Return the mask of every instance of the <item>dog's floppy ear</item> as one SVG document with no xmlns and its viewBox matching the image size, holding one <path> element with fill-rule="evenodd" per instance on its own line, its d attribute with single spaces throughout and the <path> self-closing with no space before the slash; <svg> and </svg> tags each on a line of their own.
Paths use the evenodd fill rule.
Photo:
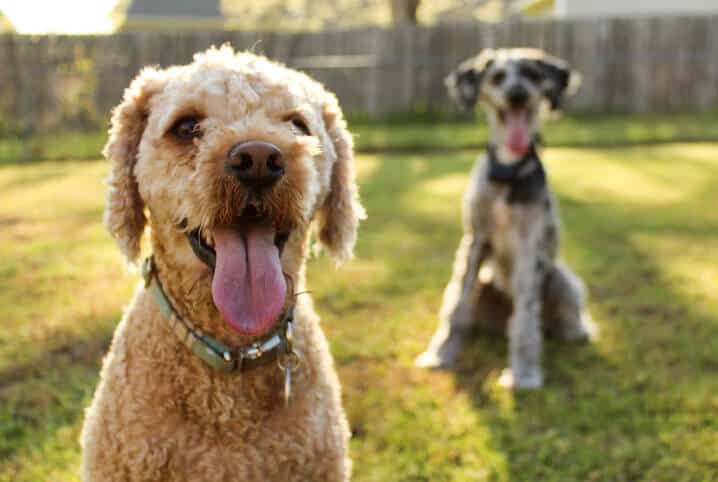
<svg viewBox="0 0 718 482">
<path fill-rule="evenodd" d="M 451 96 L 463 110 L 470 110 L 474 108 L 480 96 L 481 84 L 486 69 L 490 66 L 494 59 L 495 53 L 494 49 L 483 49 L 478 56 L 468 59 L 460 64 L 456 70 L 446 77 L 445 82 Z"/>
<path fill-rule="evenodd" d="M 113 164 L 107 182 L 108 191 L 104 219 L 106 227 L 115 239 L 122 253 L 130 263 L 135 263 L 139 257 L 141 239 L 147 221 L 144 211 L 144 205 L 139 192 L 137 180 L 133 171 L 136 164 L 138 147 L 146 124 L 148 113 L 148 101 L 162 86 L 161 73 L 154 68 L 144 68 L 125 91 L 122 102 L 113 110 L 108 141 L 102 153 Z"/>
<path fill-rule="evenodd" d="M 354 163 L 353 140 L 346 127 L 346 123 L 336 97 L 332 94 L 327 94 L 327 99 L 323 107 L 322 116 L 329 137 L 336 153 L 336 158 L 331 167 L 330 190 L 318 212 L 318 237 L 320 242 L 326 246 L 336 261 L 341 262 L 351 259 L 356 238 L 359 221 L 366 218 L 366 213 L 360 202 L 355 176 Z"/>
<path fill-rule="evenodd" d="M 569 65 L 563 60 L 552 56 L 544 55 L 536 61 L 544 74 L 543 89 L 552 111 L 560 110 L 563 98 L 574 94 L 580 85 L 581 81 L 581 77 L 579 73 L 571 69 Z"/>
</svg>

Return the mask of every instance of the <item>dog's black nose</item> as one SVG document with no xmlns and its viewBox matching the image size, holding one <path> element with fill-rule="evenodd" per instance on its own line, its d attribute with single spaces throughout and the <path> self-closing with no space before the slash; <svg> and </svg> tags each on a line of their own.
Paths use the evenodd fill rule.
<svg viewBox="0 0 718 482">
<path fill-rule="evenodd" d="M 285 171 L 282 151 L 274 144 L 263 141 L 244 141 L 235 145 L 229 150 L 225 167 L 226 172 L 236 177 L 248 187 L 259 189 L 269 187 L 282 177 Z"/>
<path fill-rule="evenodd" d="M 509 103 L 512 108 L 519 108 L 524 106 L 527 102 L 529 97 L 529 93 L 526 88 L 520 85 L 515 85 L 510 88 L 507 93 L 507 98 Z"/>
</svg>

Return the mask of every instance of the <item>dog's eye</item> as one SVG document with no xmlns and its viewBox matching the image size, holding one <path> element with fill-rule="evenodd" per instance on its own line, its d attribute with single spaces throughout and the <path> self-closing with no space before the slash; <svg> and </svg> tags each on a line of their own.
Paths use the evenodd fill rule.
<svg viewBox="0 0 718 482">
<path fill-rule="evenodd" d="M 293 119 L 292 121 L 292 125 L 302 132 L 303 134 L 307 135 L 311 134 L 308 127 L 304 121 L 300 119 Z"/>
<path fill-rule="evenodd" d="M 543 74 L 536 68 L 532 66 L 525 65 L 520 67 L 519 72 L 522 76 L 526 78 L 535 83 L 539 83 L 543 78 Z"/>
<path fill-rule="evenodd" d="M 297 128 L 297 130 L 306 136 L 310 135 L 312 133 L 311 132 L 307 126 L 307 123 L 303 121 L 304 120 L 298 118 L 294 118 L 293 120 L 292 118 L 292 125 Z"/>
<path fill-rule="evenodd" d="M 193 116 L 185 116 L 176 121 L 169 131 L 177 138 L 184 141 L 188 141 L 201 136 L 201 133 L 199 125 L 199 120 Z"/>
<path fill-rule="evenodd" d="M 506 72 L 503 70 L 499 70 L 495 72 L 494 72 L 491 77 L 491 81 L 493 85 L 498 86 L 503 83 L 506 77 Z"/>
<path fill-rule="evenodd" d="M 291 123 L 293 127 L 303 135 L 308 136 L 312 134 L 308 127 L 305 121 L 301 118 L 297 116 L 293 116 L 287 119 Z"/>
</svg>

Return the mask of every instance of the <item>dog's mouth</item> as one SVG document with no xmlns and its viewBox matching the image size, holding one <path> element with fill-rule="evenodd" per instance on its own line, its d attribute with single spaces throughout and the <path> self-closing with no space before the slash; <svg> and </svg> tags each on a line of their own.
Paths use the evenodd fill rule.
<svg viewBox="0 0 718 482">
<path fill-rule="evenodd" d="M 505 110 L 499 109 L 499 118 L 504 125 L 507 133 L 506 140 L 506 148 L 514 154 L 521 156 L 525 155 L 529 152 L 532 140 L 531 126 L 533 117 L 533 110 L 528 107 L 522 107 Z"/>
<path fill-rule="evenodd" d="M 272 328 L 282 313 L 287 293 L 287 283 L 281 266 L 280 257 L 290 233 L 277 228 L 267 216 L 261 214 L 252 206 L 248 206 L 233 225 L 214 227 L 210 229 L 194 230 L 187 233 L 190 244 L 196 256 L 212 269 L 212 295 L 214 303 L 224 320 L 237 332 L 246 336 L 261 336 Z"/>
</svg>

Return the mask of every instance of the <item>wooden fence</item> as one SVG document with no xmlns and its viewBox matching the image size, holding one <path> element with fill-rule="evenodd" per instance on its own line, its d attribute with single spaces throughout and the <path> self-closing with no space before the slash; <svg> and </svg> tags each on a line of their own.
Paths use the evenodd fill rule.
<svg viewBox="0 0 718 482">
<path fill-rule="evenodd" d="M 141 32 L 104 36 L 0 36 L 0 131 L 34 132 L 61 127 L 80 127 L 105 122 L 110 108 L 117 103 L 125 86 L 144 64 L 169 65 L 188 62 L 196 51 L 228 41 L 237 48 L 253 50 L 307 71 L 337 93 L 346 111 L 378 115 L 422 109 L 450 110 L 451 106 L 442 79 L 459 62 L 484 47 L 525 46 L 540 47 L 568 60 L 583 74 L 583 86 L 568 107 L 573 110 L 609 112 L 643 112 L 715 109 L 718 105 L 718 16 L 566 21 L 536 21 L 493 25 L 477 24 L 389 29 L 372 28 L 312 33 L 259 33 L 237 32 L 169 33 Z"/>
</svg>

